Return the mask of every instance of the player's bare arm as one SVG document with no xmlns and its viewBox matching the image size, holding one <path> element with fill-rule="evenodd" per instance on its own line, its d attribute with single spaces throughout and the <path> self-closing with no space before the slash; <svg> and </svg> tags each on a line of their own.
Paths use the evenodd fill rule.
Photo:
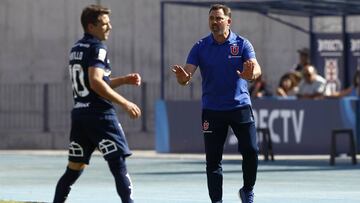
<svg viewBox="0 0 360 203">
<path fill-rule="evenodd" d="M 103 80 L 104 70 L 100 68 L 94 67 L 90 67 L 89 70 L 89 81 L 91 89 L 93 90 L 99 95 L 117 104 L 123 108 L 128 114 L 133 119 L 137 118 L 141 116 L 141 111 L 139 107 L 135 104 L 129 101 L 115 91 Z"/>
<path fill-rule="evenodd" d="M 240 77 L 246 80 L 250 80 L 248 81 L 254 80 L 257 78 L 261 75 L 261 68 L 256 59 L 253 58 L 248 60 L 243 63 L 243 70 L 241 73 L 238 69 L 237 72 L 239 76 Z"/>
<path fill-rule="evenodd" d="M 141 84 L 141 77 L 139 73 L 132 73 L 124 76 L 122 76 L 111 78 L 110 87 L 115 88 L 125 84 L 129 85 L 133 85 L 140 86 Z"/>
<path fill-rule="evenodd" d="M 191 80 L 192 76 L 196 70 L 196 66 L 195 66 L 191 64 L 187 64 L 183 67 L 179 65 L 173 65 L 172 68 L 172 72 L 174 72 L 176 76 L 178 83 L 182 85 L 186 85 L 189 84 L 190 80 Z"/>
</svg>

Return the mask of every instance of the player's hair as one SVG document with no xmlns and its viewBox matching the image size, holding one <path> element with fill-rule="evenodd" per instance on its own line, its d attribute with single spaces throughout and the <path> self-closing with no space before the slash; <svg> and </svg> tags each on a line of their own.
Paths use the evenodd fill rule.
<svg viewBox="0 0 360 203">
<path fill-rule="evenodd" d="M 89 5 L 83 9 L 81 16 L 81 23 L 84 30 L 85 31 L 87 31 L 87 26 L 90 24 L 96 25 L 99 21 L 98 17 L 105 14 L 109 14 L 111 13 L 110 9 L 107 8 L 100 5 Z"/>
<path fill-rule="evenodd" d="M 224 13 L 224 15 L 230 17 L 231 19 L 231 10 L 228 6 L 221 4 L 215 4 L 211 5 L 209 12 L 209 13 L 214 10 L 217 10 L 222 9 Z"/>
</svg>

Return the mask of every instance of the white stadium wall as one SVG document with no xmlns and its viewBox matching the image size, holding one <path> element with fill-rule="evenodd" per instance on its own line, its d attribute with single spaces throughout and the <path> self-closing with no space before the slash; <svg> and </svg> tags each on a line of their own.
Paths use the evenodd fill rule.
<svg viewBox="0 0 360 203">
<path fill-rule="evenodd" d="M 85 5 L 99 1 L 81 0 L 74 1 L 66 0 L 1 0 L 0 5 L 0 28 L 2 50 L 0 54 L 0 83 L 42 83 L 67 81 L 67 59 L 68 51 L 75 40 L 82 36 L 82 30 L 79 20 L 80 11 Z M 111 8 L 113 29 L 110 39 L 107 43 L 110 49 L 112 63 L 115 74 L 123 74 L 134 71 L 142 73 L 144 81 L 159 82 L 160 76 L 160 0 L 99 0 L 102 4 Z M 257 56 L 264 71 L 264 76 L 274 87 L 282 73 L 290 69 L 297 61 L 297 49 L 309 46 L 309 36 L 306 34 L 255 13 L 238 11 L 234 11 L 232 29 L 249 39 L 253 44 L 257 52 Z M 208 33 L 207 20 L 207 9 L 178 6 L 168 6 L 165 17 L 169 28 L 165 28 L 166 33 L 172 40 L 176 39 L 183 47 L 167 47 L 174 50 L 169 57 L 169 63 L 184 63 L 188 51 L 197 40 Z M 339 32 L 341 27 L 340 17 L 315 20 L 315 30 L 319 32 Z M 283 20 L 294 23 L 308 30 L 308 18 L 280 16 Z M 360 26 L 356 19 L 349 19 L 349 30 L 353 30 Z"/>
</svg>

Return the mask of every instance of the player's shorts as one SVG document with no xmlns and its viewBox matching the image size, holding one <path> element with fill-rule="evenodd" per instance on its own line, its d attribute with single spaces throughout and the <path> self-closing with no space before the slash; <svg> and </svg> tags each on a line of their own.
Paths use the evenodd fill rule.
<svg viewBox="0 0 360 203">
<path fill-rule="evenodd" d="M 116 114 L 101 114 L 82 114 L 72 115 L 72 119 L 70 136 L 69 153 L 69 161 L 89 164 L 90 158 L 95 149 L 98 149 L 103 155 L 106 160 L 122 157 L 130 156 L 131 154 L 128 144 L 126 140 L 124 132 L 117 118 Z"/>
</svg>

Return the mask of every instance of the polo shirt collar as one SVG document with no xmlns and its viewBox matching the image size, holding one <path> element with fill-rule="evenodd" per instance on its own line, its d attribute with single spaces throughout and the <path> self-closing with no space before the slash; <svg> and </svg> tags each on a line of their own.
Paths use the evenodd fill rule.
<svg viewBox="0 0 360 203">
<path fill-rule="evenodd" d="M 236 34 L 231 31 L 231 29 L 230 29 L 228 38 L 226 40 L 224 43 L 231 43 L 235 41 L 236 39 Z M 212 33 L 210 35 L 210 43 L 218 44 L 215 40 Z"/>
</svg>

